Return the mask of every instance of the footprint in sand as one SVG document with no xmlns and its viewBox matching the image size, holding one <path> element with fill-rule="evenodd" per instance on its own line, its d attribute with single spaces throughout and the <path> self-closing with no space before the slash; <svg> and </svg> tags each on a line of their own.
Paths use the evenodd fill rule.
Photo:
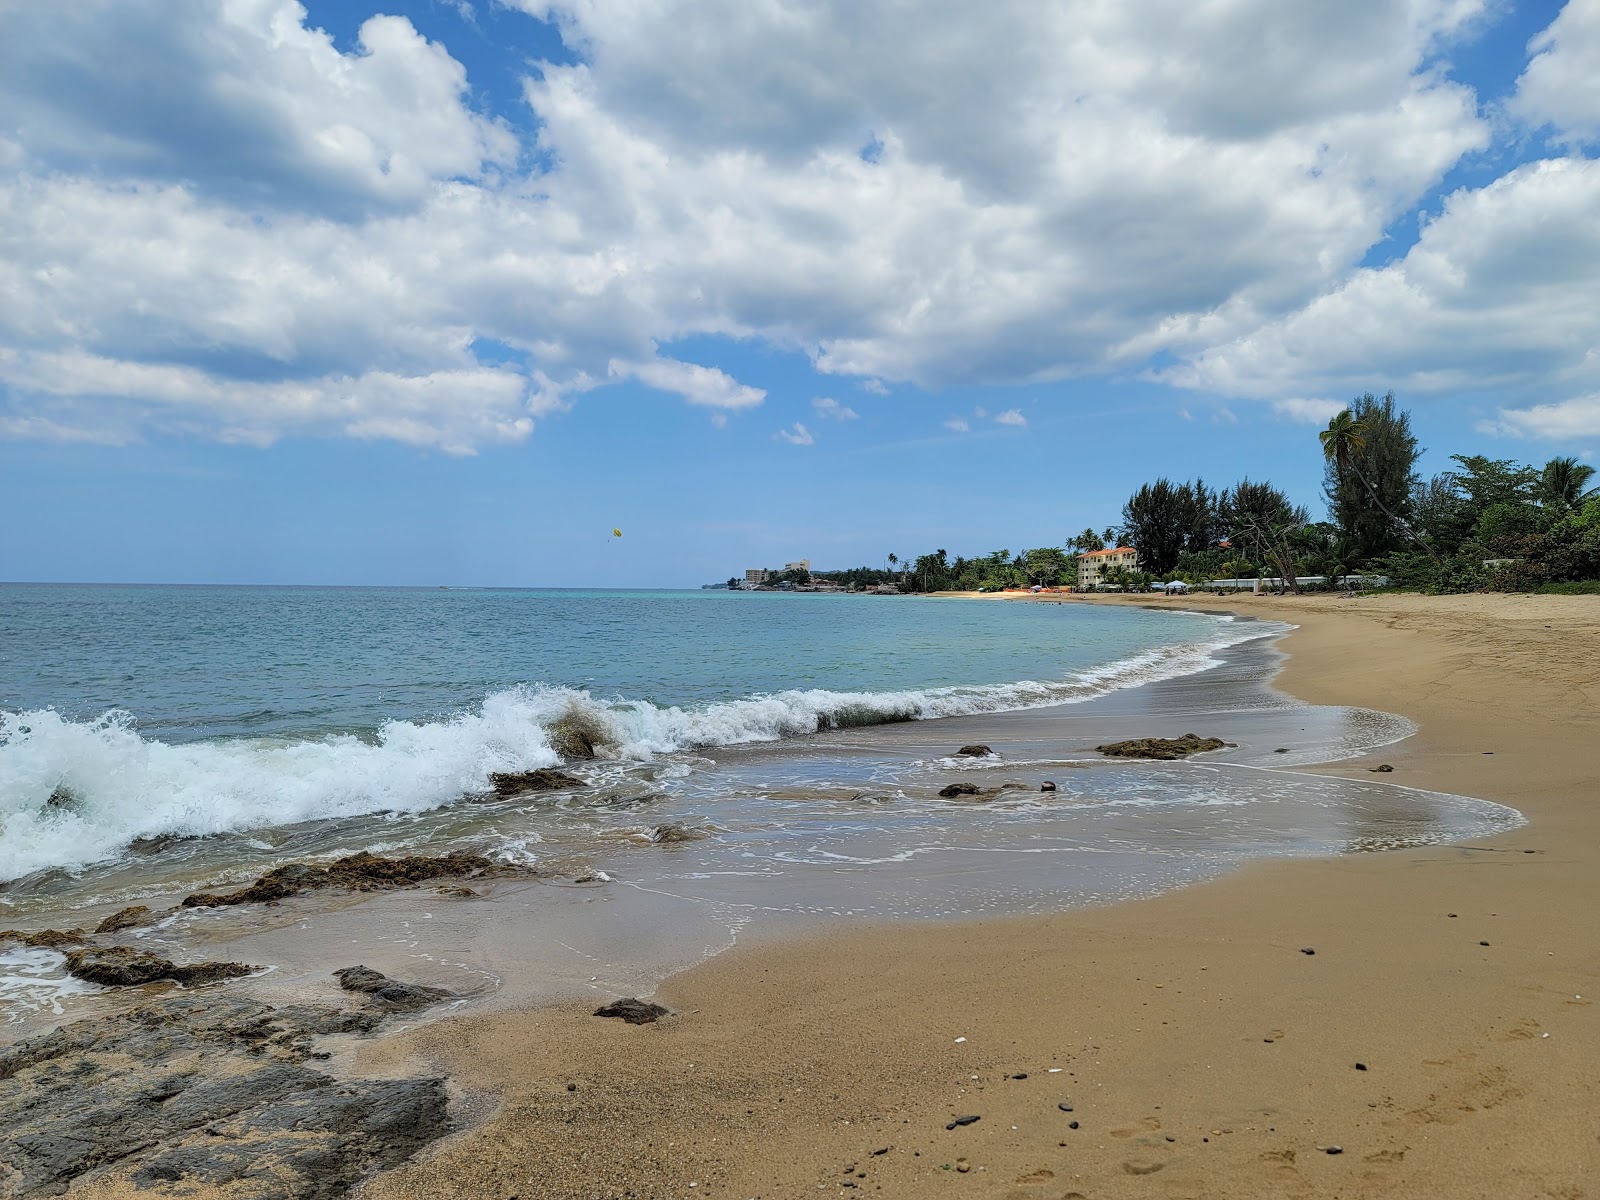
<svg viewBox="0 0 1600 1200">
<path fill-rule="evenodd" d="M 1364 1162 L 1377 1164 L 1396 1163 L 1403 1161 L 1405 1153 L 1405 1149 L 1397 1150 L 1383 1150 L 1364 1156 Z"/>
<path fill-rule="evenodd" d="M 1151 1115 L 1141 1120 L 1137 1126 L 1127 1128 L 1112 1130 L 1111 1136 L 1119 1138 L 1129 1138 L 1143 1132 L 1150 1132 L 1159 1131 L 1162 1127 L 1159 1120 Z"/>
<path fill-rule="evenodd" d="M 1054 1173 L 1047 1168 L 1041 1168 L 1018 1177 L 1014 1182 L 1021 1185 L 1028 1185 L 1045 1183 L 1054 1178 Z"/>
<path fill-rule="evenodd" d="M 1122 1163 L 1122 1170 L 1129 1175 L 1141 1176 L 1153 1174 L 1163 1169 L 1166 1163 L 1150 1159 L 1131 1159 Z"/>
</svg>

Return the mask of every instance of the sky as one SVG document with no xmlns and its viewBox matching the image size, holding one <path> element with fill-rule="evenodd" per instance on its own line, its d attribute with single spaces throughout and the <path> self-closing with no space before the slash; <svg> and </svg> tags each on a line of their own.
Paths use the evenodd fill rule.
<svg viewBox="0 0 1600 1200">
<path fill-rule="evenodd" d="M 1600 0 L 1361 0 L 1293 6 L 1270 0 L 880 2 L 821 0 L 180 0 L 0 1 L 0 580 L 554 586 L 691 586 L 804 557 L 820 568 L 1048 545 L 1116 522 L 1127 494 L 1151 478 L 1270 479 L 1321 513 L 1318 427 L 1357 394 L 1393 390 L 1411 414 L 1431 473 L 1462 452 L 1533 461 L 1600 450 Z"/>
</svg>

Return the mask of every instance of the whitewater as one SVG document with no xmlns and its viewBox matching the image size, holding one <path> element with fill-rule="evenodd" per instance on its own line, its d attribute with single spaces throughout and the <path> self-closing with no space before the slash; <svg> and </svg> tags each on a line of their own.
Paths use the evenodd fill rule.
<svg viewBox="0 0 1600 1200">
<path fill-rule="evenodd" d="M 168 740 L 142 733 L 137 713 L 121 708 L 76 721 L 52 708 L 0 713 L 0 880 L 12 880 L 52 868 L 75 870 L 116 857 L 141 839 L 202 837 L 371 814 L 419 813 L 485 793 L 491 774 L 555 766 L 561 727 L 586 730 L 606 760 L 645 762 L 680 752 L 799 738 L 831 730 L 1078 703 L 1114 690 L 1206 670 L 1219 649 L 1274 633 L 1278 627 L 1210 618 L 1207 640 L 1165 645 L 1074 671 L 1059 679 L 874 691 L 791 689 L 693 706 L 665 705 L 622 697 L 601 698 L 586 690 L 530 682 L 493 691 L 471 708 L 434 720 L 387 719 L 368 733 Z"/>
</svg>

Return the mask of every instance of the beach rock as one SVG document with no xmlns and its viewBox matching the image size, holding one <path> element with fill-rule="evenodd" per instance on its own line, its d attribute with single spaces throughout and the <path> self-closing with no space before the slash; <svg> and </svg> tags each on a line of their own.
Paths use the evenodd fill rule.
<svg viewBox="0 0 1600 1200">
<path fill-rule="evenodd" d="M 565 760 L 595 758 L 597 749 L 606 741 L 605 731 L 598 720 L 588 712 L 574 706 L 549 726 L 546 733 L 550 746 Z"/>
<path fill-rule="evenodd" d="M 203 984 L 248 975 L 257 968 L 236 962 L 209 962 L 179 965 L 150 952 L 122 946 L 109 947 L 89 947 L 68 952 L 66 956 L 66 969 L 73 977 L 104 986 L 136 986 L 159 981 L 171 981 L 186 985 Z"/>
<path fill-rule="evenodd" d="M 79 801 L 75 793 L 66 784 L 61 784 L 54 788 L 46 800 L 46 807 L 69 810 L 76 808 Z"/>
<path fill-rule="evenodd" d="M 562 771 L 548 768 L 541 768 L 524 772 L 491 774 L 489 780 L 495 795 L 502 798 L 533 792 L 581 788 L 589 786 L 585 781 Z"/>
<path fill-rule="evenodd" d="M 649 842 L 661 844 L 669 844 L 700 840 L 708 836 L 705 831 L 674 823 L 666 823 L 655 827 L 648 836 Z"/>
<path fill-rule="evenodd" d="M 660 1005 L 635 998 L 623 998 L 595 1010 L 594 1017 L 617 1018 L 634 1025 L 653 1023 L 661 1017 L 670 1015 L 670 1010 Z"/>
<path fill-rule="evenodd" d="M 989 746 L 981 744 L 969 744 L 958 749 L 955 756 L 976 757 L 994 756 L 994 752 Z"/>
<path fill-rule="evenodd" d="M 0 941 L 16 941 L 30 948 L 59 949 L 68 946 L 86 944 L 87 936 L 80 927 L 64 931 L 49 929 L 29 932 L 12 929 L 0 931 Z"/>
<path fill-rule="evenodd" d="M 461 898 L 471 898 L 476 897 L 480 894 L 472 888 L 460 885 L 447 885 L 436 888 L 437 894 Z"/>
<path fill-rule="evenodd" d="M 1385 763 L 1368 769 L 1373 773 L 1392 773 L 1394 770 L 1393 766 Z"/>
<path fill-rule="evenodd" d="M 172 997 L 112 1016 L 85 1019 L 0 1051 L 0 1187 L 8 1197 L 60 1195 L 89 1173 L 117 1195 L 178 1184 L 177 1195 L 204 1190 L 242 1200 L 332 1200 L 345 1194 L 373 1170 L 396 1166 L 450 1128 L 442 1079 L 336 1080 L 307 1066 L 317 1035 L 370 1032 L 382 1017 L 308 1005 L 278 1009 L 254 1000 L 216 994 Z"/>
<path fill-rule="evenodd" d="M 333 861 L 326 868 L 293 862 L 273 869 L 245 887 L 230 893 L 195 893 L 183 898 L 182 907 L 212 907 L 252 903 L 269 903 L 311 890 L 338 888 L 359 891 L 385 890 L 413 885 L 437 878 L 521 874 L 522 870 L 468 853 L 453 853 L 442 857 L 414 856 L 386 858 L 363 852 Z"/>
<path fill-rule="evenodd" d="M 1056 782 L 1046 780 L 1041 783 L 1039 791 L 1044 792 L 1055 792 L 1058 790 Z"/>
<path fill-rule="evenodd" d="M 1316 953 L 1315 949 L 1310 947 L 1303 947 L 1300 951 L 1303 955 L 1314 956 Z"/>
<path fill-rule="evenodd" d="M 975 1123 L 982 1118 L 978 1115 L 967 1115 L 954 1118 L 946 1127 L 947 1130 L 953 1130 L 959 1127 L 967 1126 Z"/>
<path fill-rule="evenodd" d="M 1169 761 L 1183 758 L 1195 753 L 1211 751 L 1235 745 L 1213 737 L 1202 738 L 1192 733 L 1187 733 L 1178 738 L 1172 739 L 1154 737 L 1128 740 L 1096 746 L 1096 750 L 1108 757 L 1151 759 Z"/>
<path fill-rule="evenodd" d="M 982 794 L 982 790 L 975 785 L 963 783 L 949 784 L 939 790 L 938 795 L 942 798 L 954 798 L 962 796 L 978 796 Z"/>
<path fill-rule="evenodd" d="M 101 921 L 95 929 L 96 933 L 110 933 L 149 924 L 153 918 L 153 912 L 145 905 L 133 905 L 124 908 L 110 915 Z"/>
<path fill-rule="evenodd" d="M 394 980 L 375 970 L 362 965 L 338 969 L 333 973 L 344 990 L 365 994 L 375 1002 L 392 1011 L 415 1011 L 441 1001 L 454 998 L 453 993 L 442 989 Z"/>
</svg>

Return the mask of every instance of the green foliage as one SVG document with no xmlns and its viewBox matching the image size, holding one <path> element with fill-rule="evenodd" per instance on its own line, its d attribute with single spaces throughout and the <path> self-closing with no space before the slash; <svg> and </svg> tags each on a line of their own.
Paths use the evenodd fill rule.
<svg viewBox="0 0 1600 1200">
<path fill-rule="evenodd" d="M 1332 420 L 1321 438 L 1326 462 L 1324 488 L 1333 522 L 1355 545 L 1357 558 L 1366 559 L 1393 550 L 1409 538 L 1409 516 L 1416 481 L 1415 466 L 1421 451 L 1410 427 L 1409 414 L 1398 407 L 1392 391 L 1379 398 L 1367 392 Z"/>
<path fill-rule="evenodd" d="M 1201 480 L 1176 484 L 1163 477 L 1152 484 L 1142 485 L 1129 499 L 1123 509 L 1123 531 L 1128 543 L 1138 550 L 1141 566 L 1158 576 L 1165 576 L 1173 570 L 1184 553 L 1204 551 L 1213 547 L 1217 522 L 1215 497 Z"/>
</svg>

